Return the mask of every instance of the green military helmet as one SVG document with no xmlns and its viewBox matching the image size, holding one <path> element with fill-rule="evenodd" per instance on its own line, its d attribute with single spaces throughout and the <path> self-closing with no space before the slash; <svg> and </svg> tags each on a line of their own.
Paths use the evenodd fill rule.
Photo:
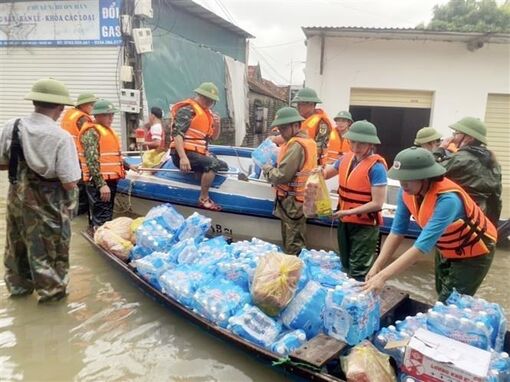
<svg viewBox="0 0 510 382">
<path fill-rule="evenodd" d="M 404 181 L 423 180 L 437 177 L 445 174 L 446 170 L 444 167 L 437 163 L 432 153 L 425 149 L 418 147 L 412 147 L 399 152 L 394 159 L 393 165 L 388 172 L 388 177 L 395 180 Z"/>
<path fill-rule="evenodd" d="M 292 103 L 307 102 L 318 103 L 322 103 L 322 101 L 318 98 L 317 94 L 313 89 L 304 87 L 306 88 L 304 88 L 300 89 L 292 100 Z"/>
<path fill-rule="evenodd" d="M 414 141 L 414 144 L 418 146 L 427 143 L 435 141 L 441 139 L 442 136 L 435 129 L 431 127 L 425 127 L 417 131 L 416 137 Z"/>
<path fill-rule="evenodd" d="M 214 83 L 210 82 L 203 82 L 199 87 L 194 90 L 196 93 L 206 97 L 215 101 L 219 101 L 219 92 L 218 88 Z"/>
<path fill-rule="evenodd" d="M 472 137 L 485 144 L 487 144 L 487 140 L 486 138 L 487 132 L 487 128 L 485 124 L 479 118 L 469 117 L 464 117 L 459 121 L 449 126 L 453 130 L 461 132 Z"/>
<path fill-rule="evenodd" d="M 334 118 L 335 122 L 338 119 L 345 119 L 350 121 L 353 122 L 352 116 L 350 112 L 346 111 L 340 111 Z"/>
<path fill-rule="evenodd" d="M 299 114 L 298 110 L 292 107 L 284 107 L 279 109 L 276 113 L 275 118 L 271 124 L 271 127 L 275 127 L 303 121 L 305 119 Z"/>
<path fill-rule="evenodd" d="M 76 102 L 76 106 L 82 105 L 84 104 L 96 102 L 98 99 L 94 94 L 90 93 L 83 93 L 79 95 Z"/>
<path fill-rule="evenodd" d="M 361 120 L 353 123 L 347 133 L 345 133 L 344 138 L 348 139 L 355 142 L 367 143 L 374 144 L 381 144 L 377 134 L 377 130 L 375 125 L 365 120 Z"/>
<path fill-rule="evenodd" d="M 113 103 L 107 100 L 103 99 L 98 99 L 100 100 L 97 100 L 92 111 L 92 115 L 109 114 L 113 114 L 118 112 L 120 110 L 115 107 Z"/>
<path fill-rule="evenodd" d="M 32 87 L 30 93 L 23 99 L 28 100 L 37 101 L 50 103 L 64 105 L 74 105 L 74 103 L 71 99 L 68 91 L 65 85 L 60 81 L 50 78 L 46 79 L 42 79 L 35 82 Z"/>
</svg>

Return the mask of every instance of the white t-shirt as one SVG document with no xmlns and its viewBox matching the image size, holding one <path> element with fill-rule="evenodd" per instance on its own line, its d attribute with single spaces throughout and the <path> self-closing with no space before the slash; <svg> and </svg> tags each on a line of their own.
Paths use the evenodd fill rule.
<svg viewBox="0 0 510 382">
<path fill-rule="evenodd" d="M 27 117 L 21 117 L 19 125 L 19 130 L 24 156 L 27 163 L 30 168 L 41 176 L 49 179 L 58 178 L 63 183 L 68 183 L 78 181 L 81 177 L 81 172 L 76 148 L 73 140 L 70 134 L 59 126 L 57 122 L 45 115 L 34 112 Z M 6 123 L 4 127 L 0 132 L 0 164 L 5 165 L 9 164 L 10 149 L 13 127 L 16 119 L 12 119 Z"/>
<path fill-rule="evenodd" d="M 150 132 L 152 140 L 160 140 L 161 142 L 163 132 L 161 123 L 156 123 L 150 127 Z"/>
</svg>

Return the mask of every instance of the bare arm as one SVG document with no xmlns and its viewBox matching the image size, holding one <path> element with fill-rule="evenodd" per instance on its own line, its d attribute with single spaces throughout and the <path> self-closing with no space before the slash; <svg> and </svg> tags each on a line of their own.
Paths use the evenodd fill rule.
<svg viewBox="0 0 510 382">
<path fill-rule="evenodd" d="M 372 267 L 367 275 L 367 280 L 379 273 L 386 265 L 392 257 L 404 239 L 404 237 L 400 235 L 390 232 L 386 239 L 378 256 Z"/>
<path fill-rule="evenodd" d="M 212 140 L 215 140 L 219 138 L 221 131 L 221 120 L 219 115 L 215 113 L 213 113 L 213 131 Z"/>
<path fill-rule="evenodd" d="M 323 175 L 326 180 L 338 175 L 338 171 L 334 166 L 330 165 L 326 165 L 323 171 Z"/>
</svg>

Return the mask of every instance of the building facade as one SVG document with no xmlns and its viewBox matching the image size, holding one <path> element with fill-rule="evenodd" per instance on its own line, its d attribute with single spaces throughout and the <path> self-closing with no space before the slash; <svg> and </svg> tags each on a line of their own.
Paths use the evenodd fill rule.
<svg viewBox="0 0 510 382">
<path fill-rule="evenodd" d="M 442 32 L 410 29 L 320 28 L 303 28 L 307 41 L 306 85 L 315 89 L 324 102 L 324 107 L 331 116 L 340 110 L 350 109 L 355 119 L 366 119 L 372 121 L 378 128 L 382 143 L 379 149 L 381 154 L 391 163 L 397 152 L 412 145 L 416 131 L 425 126 L 433 126 L 445 136 L 451 136 L 451 131 L 448 126 L 465 116 L 474 116 L 486 121 L 488 128 L 489 148 L 494 151 L 503 168 L 504 202 L 503 217 L 510 218 L 510 34 L 495 34 Z"/>
</svg>

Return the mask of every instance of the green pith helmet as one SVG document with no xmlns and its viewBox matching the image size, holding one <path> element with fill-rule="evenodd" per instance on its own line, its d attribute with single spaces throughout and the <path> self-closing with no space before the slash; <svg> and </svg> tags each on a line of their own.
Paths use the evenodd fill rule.
<svg viewBox="0 0 510 382">
<path fill-rule="evenodd" d="M 218 88 L 214 83 L 210 82 L 203 82 L 199 87 L 194 90 L 196 93 L 206 97 L 215 101 L 219 101 L 219 92 Z"/>
<path fill-rule="evenodd" d="M 119 110 L 114 106 L 112 102 L 109 101 L 104 99 L 99 99 L 95 104 L 93 109 L 92 111 L 92 115 L 109 114 L 113 114 L 118 112 Z"/>
<path fill-rule="evenodd" d="M 275 127 L 303 121 L 304 119 L 295 108 L 291 107 L 284 107 L 279 109 L 276 113 L 275 118 L 271 124 L 271 127 Z"/>
<path fill-rule="evenodd" d="M 445 174 L 446 170 L 445 168 L 436 162 L 432 153 L 425 149 L 418 147 L 412 147 L 399 152 L 394 159 L 393 165 L 388 172 L 388 177 L 396 180 L 403 181 L 422 180 L 437 177 Z"/>
<path fill-rule="evenodd" d="M 321 103 L 322 101 L 318 98 L 317 94 L 313 89 L 309 88 L 304 88 L 299 90 L 291 102 L 293 103 L 306 102 Z"/>
<path fill-rule="evenodd" d="M 64 105 L 74 105 L 74 103 L 69 96 L 69 93 L 65 85 L 61 82 L 51 78 L 38 80 L 34 83 L 29 94 L 23 99 L 50 103 Z"/>
<path fill-rule="evenodd" d="M 379 144 L 381 143 L 377 135 L 377 130 L 375 125 L 365 120 L 361 120 L 353 123 L 347 133 L 345 133 L 344 138 L 348 139 L 355 142 L 367 143 L 374 144 Z"/>
<path fill-rule="evenodd" d="M 419 146 L 420 145 L 431 142 L 441 139 L 442 136 L 435 129 L 431 127 L 425 127 L 417 131 L 416 137 L 414 141 L 414 144 Z"/>
<path fill-rule="evenodd" d="M 76 102 L 76 106 L 82 105 L 84 104 L 96 102 L 98 99 L 94 94 L 90 93 L 84 93 L 79 95 Z"/>
<path fill-rule="evenodd" d="M 487 135 L 487 130 L 486 126 L 480 119 L 472 117 L 464 117 L 459 121 L 449 126 L 453 130 L 461 132 L 472 137 L 485 144 L 487 144 L 486 133 Z"/>
<path fill-rule="evenodd" d="M 352 123 L 353 121 L 352 116 L 350 112 L 346 111 L 340 111 L 334 118 L 335 122 L 338 119 L 343 119 L 350 120 Z"/>
</svg>

